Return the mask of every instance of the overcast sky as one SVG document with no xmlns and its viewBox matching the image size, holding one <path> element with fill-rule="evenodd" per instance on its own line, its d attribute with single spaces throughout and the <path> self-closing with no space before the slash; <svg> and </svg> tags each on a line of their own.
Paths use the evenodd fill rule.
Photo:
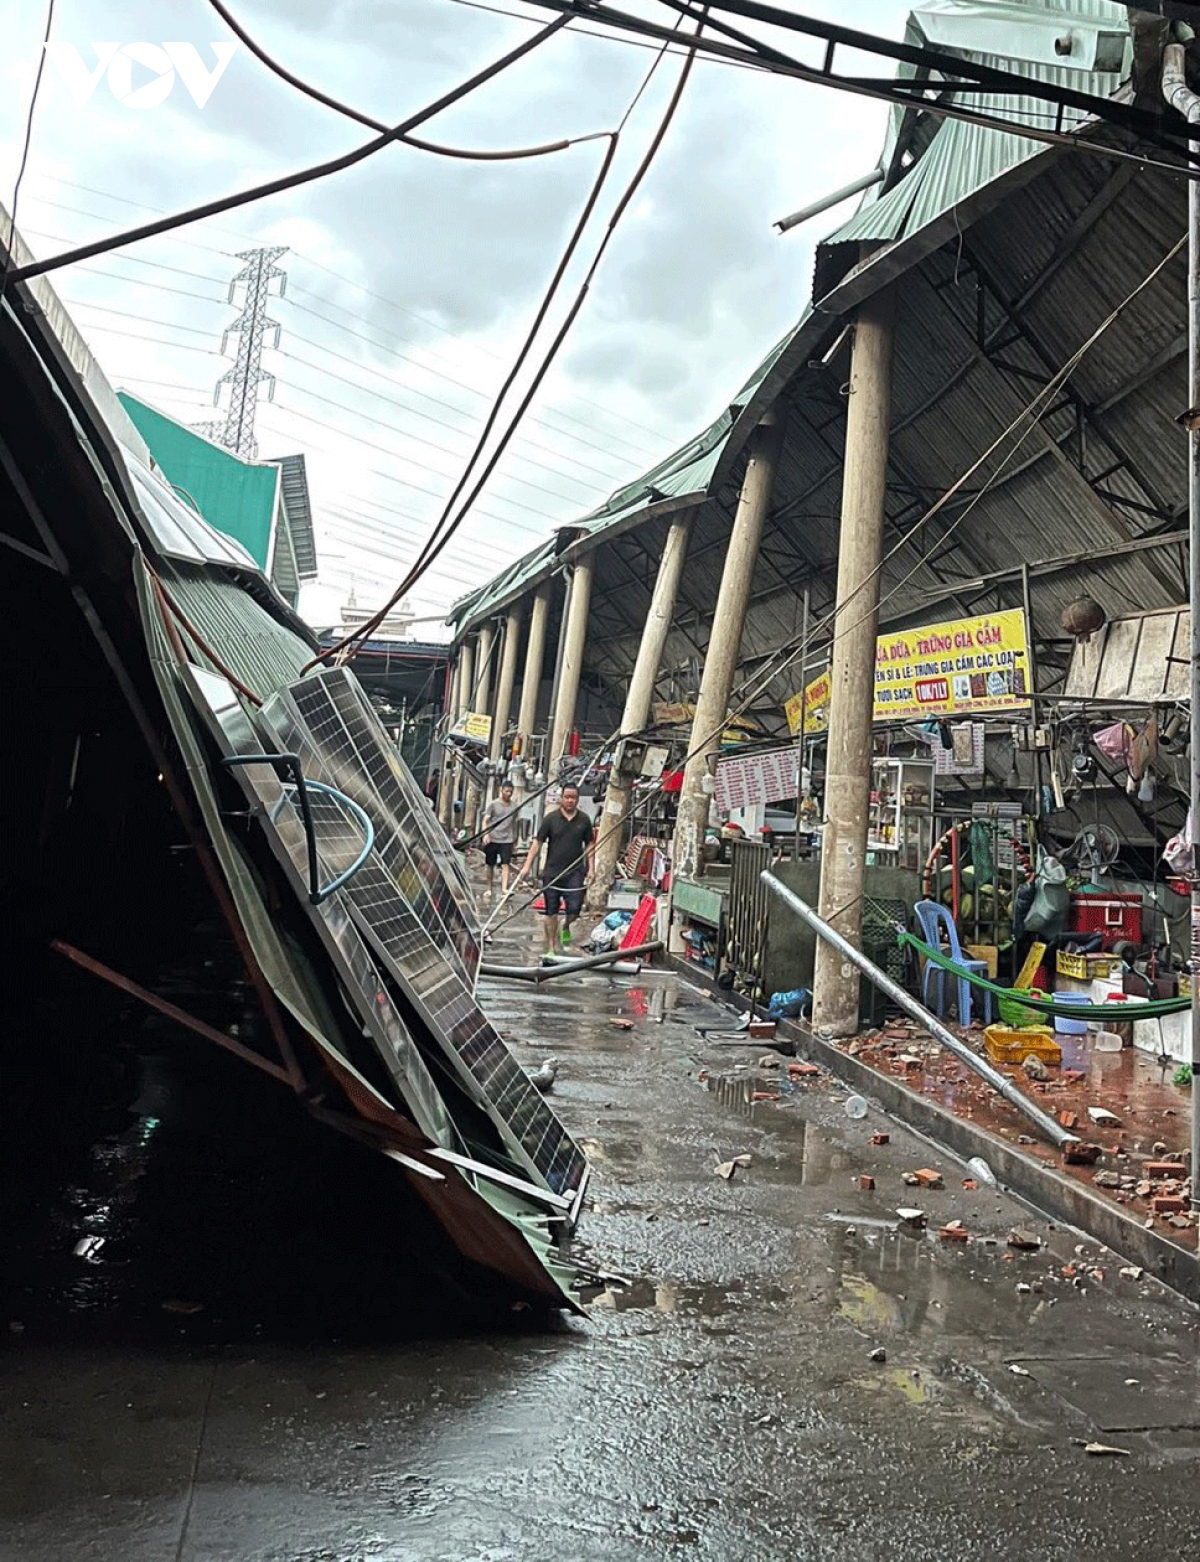
<svg viewBox="0 0 1200 1562">
<path fill-rule="evenodd" d="M 281 345 L 263 356 L 278 385 L 256 421 L 261 454 L 307 453 L 318 529 L 322 583 L 307 589 L 301 607 L 316 624 L 331 621 L 352 586 L 360 603 L 375 605 L 403 572 L 459 471 L 470 440 L 529 321 L 597 169 L 602 143 L 591 142 L 547 157 L 506 164 L 451 161 L 398 145 L 347 172 L 56 274 L 53 280 L 110 378 L 186 423 L 211 419 L 222 329 L 235 317 L 225 298 L 239 248 L 286 244 L 287 296 L 272 306 Z M 411 595 L 416 613 L 441 615 L 452 600 L 665 455 L 715 415 L 807 302 L 814 241 L 849 216 L 851 204 L 781 238 L 771 222 L 874 167 L 884 137 L 883 105 L 720 64 L 698 63 L 665 144 L 604 259 L 596 284 L 518 440 L 451 548 Z M 178 79 L 164 102 L 143 110 L 118 101 L 105 76 L 82 107 L 53 67 L 45 69 L 17 218 L 36 254 L 47 254 L 298 168 L 361 144 L 367 132 L 288 88 L 239 47 L 202 109 Z M 232 0 L 239 18 L 291 70 L 378 118 L 395 123 L 528 35 L 549 13 L 517 0 L 494 0 L 507 15 L 454 0 Z M 537 143 L 614 128 L 654 58 L 653 50 L 570 29 L 419 133 L 478 149 Z M 94 65 L 93 41 L 193 42 L 211 67 L 211 44 L 232 35 L 204 0 L 57 0 L 52 36 Z M 10 205 L 45 17 L 43 0 L 0 0 L 6 40 L 0 113 L 0 192 Z M 675 58 L 662 63 L 628 121 L 610 188 L 580 262 L 589 259 L 617 193 L 642 154 L 680 69 Z M 899 37 L 910 6 L 903 0 L 789 0 L 791 9 Z M 790 50 L 815 61 L 820 47 L 789 36 Z M 673 21 L 653 0 L 628 6 Z M 416 632 L 438 639 L 447 631 L 431 622 Z M 153 75 L 135 65 L 134 91 Z"/>
</svg>

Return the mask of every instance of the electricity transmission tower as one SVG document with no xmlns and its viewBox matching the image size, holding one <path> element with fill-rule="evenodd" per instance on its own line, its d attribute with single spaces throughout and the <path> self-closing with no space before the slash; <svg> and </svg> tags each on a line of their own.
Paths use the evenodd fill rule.
<svg viewBox="0 0 1200 1562">
<path fill-rule="evenodd" d="M 279 279 L 278 296 L 283 296 L 286 284 L 286 272 L 274 264 L 288 250 L 284 245 L 238 252 L 238 258 L 247 262 L 229 283 L 229 302 L 233 304 L 240 283 L 245 289 L 241 313 L 224 331 L 220 350 L 224 354 L 230 334 L 238 335 L 235 363 L 218 379 L 214 392 L 214 405 L 219 405 L 222 384 L 230 386 L 230 398 L 225 418 L 202 426 L 202 431 L 239 456 L 253 460 L 257 454 L 254 427 L 258 385 L 268 381 L 268 400 L 274 397 L 275 376 L 260 367 L 266 330 L 274 330 L 273 346 L 278 346 L 281 327 L 266 314 L 271 281 Z"/>
</svg>

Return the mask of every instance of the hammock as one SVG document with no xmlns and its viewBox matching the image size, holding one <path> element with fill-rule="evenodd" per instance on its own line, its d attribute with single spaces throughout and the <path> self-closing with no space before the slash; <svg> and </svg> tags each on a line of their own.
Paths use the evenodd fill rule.
<svg viewBox="0 0 1200 1562">
<path fill-rule="evenodd" d="M 1044 1014 L 1079 1019 L 1104 1019 L 1110 1021 L 1157 1018 L 1184 1011 L 1191 1007 L 1191 997 L 1138 1002 L 1123 1010 L 1121 1006 L 1109 1004 L 1097 1006 L 1086 1003 L 1068 1005 L 1037 996 L 1036 991 L 1006 988 L 977 973 L 965 969 L 939 950 L 934 949 L 914 935 L 902 929 L 897 929 L 900 946 L 910 946 L 927 959 L 956 976 L 997 997 L 1017 1003 Z"/>
</svg>

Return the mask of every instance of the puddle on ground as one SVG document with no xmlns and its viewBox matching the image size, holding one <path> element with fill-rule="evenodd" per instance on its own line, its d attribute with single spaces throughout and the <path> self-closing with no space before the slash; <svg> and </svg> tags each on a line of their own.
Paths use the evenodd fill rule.
<svg viewBox="0 0 1200 1562">
<path fill-rule="evenodd" d="M 592 1307 L 617 1312 L 648 1310 L 711 1318 L 719 1317 L 745 1304 L 751 1298 L 743 1282 L 739 1280 L 724 1284 L 699 1284 L 646 1278 L 637 1279 L 626 1285 L 613 1285 L 598 1295 L 592 1303 Z M 777 1286 L 754 1290 L 754 1302 L 776 1305 L 787 1299 L 789 1293 Z"/>
</svg>

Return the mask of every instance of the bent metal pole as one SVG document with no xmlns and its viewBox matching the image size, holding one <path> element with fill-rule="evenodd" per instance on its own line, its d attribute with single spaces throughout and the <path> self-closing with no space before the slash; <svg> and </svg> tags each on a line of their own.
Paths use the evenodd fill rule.
<svg viewBox="0 0 1200 1562">
<path fill-rule="evenodd" d="M 1190 1054 L 1192 1073 L 1190 1141 L 1191 1154 L 1192 1206 L 1200 1209 L 1200 859 L 1196 828 L 1200 822 L 1200 430 L 1194 409 L 1200 404 L 1200 190 L 1194 177 L 1188 181 L 1188 331 L 1189 349 L 1188 448 L 1190 653 L 1190 805 L 1188 817 L 1193 855 L 1190 906 L 1191 1035 Z M 1186 85 L 1186 48 L 1177 42 L 1165 48 L 1162 83 L 1164 98 L 1193 125 L 1200 124 L 1200 97 Z"/>
<path fill-rule="evenodd" d="M 1052 1117 L 1043 1111 L 1010 1080 L 956 1037 L 945 1025 L 828 923 L 811 907 L 770 872 L 764 871 L 760 876 L 763 883 L 847 961 L 858 967 L 876 987 L 929 1031 L 931 1035 L 1021 1112 L 1057 1147 L 1078 1141 L 1078 1135 L 1068 1132 Z"/>
</svg>

